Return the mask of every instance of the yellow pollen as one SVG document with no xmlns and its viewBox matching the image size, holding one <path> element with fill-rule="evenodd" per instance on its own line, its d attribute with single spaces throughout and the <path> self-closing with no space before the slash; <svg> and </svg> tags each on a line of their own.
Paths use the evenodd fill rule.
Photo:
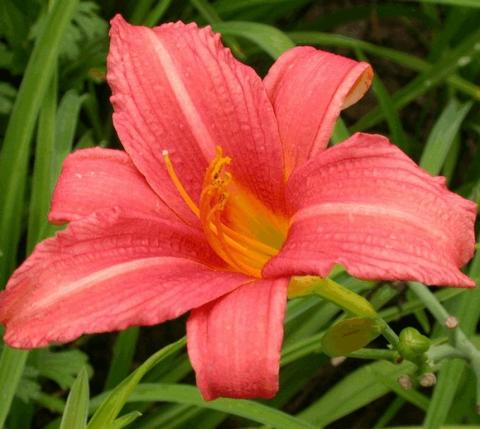
<svg viewBox="0 0 480 429">
<path fill-rule="evenodd" d="M 261 270 L 263 266 L 270 258 L 278 253 L 278 249 L 239 232 L 226 224 L 223 218 L 223 214 L 229 199 L 229 186 L 233 179 L 231 173 L 225 170 L 231 162 L 231 158 L 224 156 L 221 148 L 217 147 L 215 157 L 210 164 L 205 174 L 198 207 L 187 192 L 175 171 L 167 150 L 162 152 L 168 174 L 183 200 L 195 215 L 199 218 L 208 242 L 219 256 L 234 270 L 256 277 L 261 279 Z"/>
</svg>

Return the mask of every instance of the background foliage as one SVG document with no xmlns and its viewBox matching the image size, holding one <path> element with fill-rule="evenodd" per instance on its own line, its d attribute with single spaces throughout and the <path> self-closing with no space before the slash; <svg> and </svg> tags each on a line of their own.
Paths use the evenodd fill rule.
<svg viewBox="0 0 480 429">
<path fill-rule="evenodd" d="M 385 134 L 431 173 L 445 175 L 452 189 L 478 202 L 480 196 L 479 103 L 480 97 L 480 0 L 377 1 L 329 0 L 139 0 L 134 2 L 123 0 L 0 0 L 0 287 L 38 241 L 56 232 L 46 221 L 50 196 L 63 159 L 72 150 L 94 146 L 119 147 L 112 125 L 109 91 L 105 82 L 105 59 L 108 46 L 108 20 L 118 11 L 131 22 L 150 26 L 178 19 L 213 25 L 237 57 L 264 75 L 275 58 L 294 44 L 309 44 L 371 62 L 377 72 L 372 91 L 359 103 L 345 112 L 331 140 L 334 144 L 358 129 Z M 294 428 L 443 428 L 458 429 L 479 428 L 477 381 L 469 366 L 461 359 L 448 360 L 437 369 L 438 384 L 432 389 L 418 387 L 403 391 L 396 378 L 413 370 L 408 364 L 395 365 L 385 360 L 350 359 L 332 362 L 319 350 L 322 332 L 343 314 L 336 306 L 313 297 L 289 302 L 282 362 L 280 394 L 272 401 L 237 401 L 223 399 L 205 403 L 199 397 L 184 346 L 183 319 L 152 328 L 132 328 L 121 333 L 81 338 L 73 344 L 28 352 L 3 347 L 0 362 L 0 424 L 10 429 L 42 428 L 85 429 L 105 428 L 251 428 L 255 427 Z M 411 324 L 439 343 L 446 337 L 434 308 L 425 309 L 425 303 L 412 286 L 359 281 L 342 274 L 335 280 L 366 296 L 397 331 Z M 463 331 L 473 343 L 480 344 L 477 329 L 480 305 L 480 289 L 466 291 L 446 289 L 432 291 L 447 311 L 459 317 Z M 469 267 L 471 277 L 479 278 L 480 260 L 478 256 Z M 374 346 L 385 347 L 381 339 Z"/>
</svg>

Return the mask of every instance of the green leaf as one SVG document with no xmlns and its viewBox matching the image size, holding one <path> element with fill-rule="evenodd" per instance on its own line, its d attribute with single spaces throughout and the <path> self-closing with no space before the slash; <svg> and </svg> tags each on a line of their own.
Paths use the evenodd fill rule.
<svg viewBox="0 0 480 429">
<path fill-rule="evenodd" d="M 405 68 L 421 72 L 426 72 L 431 69 L 432 65 L 431 63 L 415 56 L 398 50 L 376 45 L 365 41 L 338 34 L 325 33 L 324 32 L 290 32 L 286 34 L 296 43 L 300 44 L 319 45 L 323 47 L 333 46 L 360 50 L 374 55 L 405 67 Z M 475 99 L 480 100 L 480 87 L 462 78 L 455 74 L 451 74 L 447 76 L 446 80 L 452 87 L 461 91 Z"/>
<path fill-rule="evenodd" d="M 212 26 L 215 31 L 222 33 L 222 35 L 240 37 L 249 40 L 260 47 L 262 49 L 274 59 L 278 58 L 283 52 L 295 46 L 291 39 L 286 34 L 274 27 L 267 25 L 253 22 L 231 21 L 226 22 L 214 23 Z"/>
<path fill-rule="evenodd" d="M 20 399 L 24 402 L 27 403 L 37 398 L 41 391 L 41 387 L 38 381 L 38 372 L 34 367 L 26 366 L 22 374 L 15 396 Z"/>
<path fill-rule="evenodd" d="M 107 32 L 108 26 L 106 21 L 98 16 L 99 6 L 95 3 L 91 1 L 80 1 L 73 16 L 70 24 L 67 29 L 61 42 L 59 57 L 62 63 L 66 61 L 70 62 L 75 60 L 82 55 L 82 49 L 91 42 L 107 36 Z M 37 23 L 33 27 L 30 32 L 32 36 L 36 36 L 42 31 L 45 24 L 45 17 L 41 17 Z"/>
<path fill-rule="evenodd" d="M 375 75 L 372 84 L 372 89 L 384 114 L 387 123 L 391 134 L 392 141 L 403 150 L 408 152 L 410 148 L 410 145 L 408 141 L 399 116 L 397 111 L 394 106 L 390 95 L 388 91 L 381 80 L 378 75 Z M 364 55 L 361 49 L 356 49 L 357 56 L 359 60 L 366 61 L 368 62 L 368 58 Z"/>
<path fill-rule="evenodd" d="M 400 386 L 397 379 L 389 377 L 385 377 L 384 374 L 378 372 L 374 369 L 371 368 L 374 376 L 378 381 L 378 382 L 383 384 L 398 395 L 402 399 L 414 405 L 421 410 L 426 411 L 429 405 L 429 398 L 415 389 L 406 390 Z"/>
<path fill-rule="evenodd" d="M 57 123 L 55 131 L 55 140 L 56 154 L 54 166 L 54 171 L 58 174 L 55 174 L 54 181 L 55 183 L 57 177 L 60 172 L 62 163 L 65 158 L 72 150 L 74 138 L 81 107 L 86 98 L 86 95 L 79 95 L 77 91 L 73 89 L 67 91 L 60 101 L 57 112 Z"/>
<path fill-rule="evenodd" d="M 330 356 L 344 356 L 352 352 L 360 349 L 368 344 L 380 334 L 380 330 L 374 319 L 357 317 L 344 320 L 335 324 L 328 329 L 322 339 L 322 351 Z"/>
<path fill-rule="evenodd" d="M 31 190 L 27 243 L 27 253 L 31 252 L 35 244 L 43 238 L 45 229 L 48 222 L 48 214 L 50 207 L 51 194 L 53 190 L 53 178 L 55 150 L 55 130 L 57 98 L 57 73 L 55 72 L 44 99 L 40 111 L 38 125 L 37 140 L 35 150 L 35 159 Z"/>
<path fill-rule="evenodd" d="M 155 26 L 158 22 L 164 15 L 170 6 L 173 0 L 161 0 L 157 2 L 155 7 L 149 13 L 144 20 L 144 25 L 149 26 Z"/>
<path fill-rule="evenodd" d="M 216 3 L 216 8 L 222 16 L 237 16 L 245 11 L 254 13 L 258 9 L 264 7 L 275 10 L 285 5 L 293 8 L 301 6 L 312 0 L 297 0 L 293 3 L 292 0 L 238 0 L 234 1 L 228 0 L 218 0 Z"/>
<path fill-rule="evenodd" d="M 466 65 L 476 53 L 480 46 L 479 42 L 480 38 L 480 30 L 470 33 L 450 52 L 444 56 L 427 70 L 394 94 L 392 98 L 393 104 L 396 109 L 401 109 L 420 96 L 445 80 L 454 73 L 456 69 Z M 352 128 L 356 131 L 367 129 L 376 125 L 385 117 L 383 113 L 378 107 L 362 117 Z"/>
<path fill-rule="evenodd" d="M 221 398 L 213 401 L 204 401 L 199 394 L 198 389 L 192 386 L 176 384 L 163 384 L 161 383 L 149 384 L 144 383 L 137 386 L 135 390 L 128 400 L 130 402 L 171 402 L 183 404 L 195 405 L 204 408 L 220 411 L 241 417 L 279 429 L 317 429 L 317 427 L 298 418 L 289 415 L 281 411 L 253 401 Z M 97 401 L 95 399 L 92 405 L 95 406 Z"/>
<path fill-rule="evenodd" d="M 405 400 L 400 397 L 396 397 L 389 405 L 378 420 L 373 428 L 374 429 L 380 429 L 384 428 L 386 424 L 387 424 L 396 416 L 399 411 L 405 404 Z"/>
<path fill-rule="evenodd" d="M 3 398 L 0 402 L 0 428 L 2 428 L 4 424 L 10 408 L 11 403 L 16 391 L 23 372 L 24 366 L 28 356 L 28 352 L 24 350 L 12 349 L 4 346 L 0 359 L 0 398 Z"/>
<path fill-rule="evenodd" d="M 61 422 L 60 429 L 85 429 L 87 423 L 89 399 L 89 395 L 88 374 L 86 368 L 83 368 L 79 373 L 77 378 L 73 384 L 67 400 Z"/>
<path fill-rule="evenodd" d="M 0 22 L 1 34 L 3 34 L 11 46 L 18 47 L 24 42 L 28 34 L 29 28 L 28 29 L 29 23 L 18 4 L 12 0 L 3 0 L 0 3 Z"/>
<path fill-rule="evenodd" d="M 441 428 L 439 429 L 478 429 L 478 425 L 457 425 L 453 424 L 455 425 L 449 425 L 441 426 Z M 389 427 L 384 429 L 425 429 L 428 427 L 424 426 L 396 426 L 394 427 Z"/>
<path fill-rule="evenodd" d="M 376 375 L 380 374 L 385 378 L 395 381 L 401 375 L 413 372 L 415 368 L 414 365 L 407 362 L 397 365 L 382 361 L 378 361 L 368 365 L 363 366 L 349 374 L 328 391 L 319 399 L 298 414 L 298 416 L 318 426 L 323 427 L 363 407 L 389 392 L 390 388 L 383 383 L 378 381 Z"/>
<path fill-rule="evenodd" d="M 16 88 L 8 83 L 4 82 L 0 82 L 0 115 L 4 115 L 9 114 L 13 106 L 14 101 L 17 93 Z M 1 67 L 1 59 L 0 61 L 0 69 Z M 1 50 L 0 51 L 0 58 L 1 56 Z M 0 47 L 1 48 L 1 43 Z"/>
<path fill-rule="evenodd" d="M 78 0 L 56 1 L 47 18 L 45 27 L 37 40 L 31 56 L 14 105 L 7 128 L 0 156 L 0 250 L 4 255 L 0 260 L 0 285 L 4 283 L 8 275 L 15 265 L 15 257 L 21 230 L 21 221 L 25 202 L 24 193 L 27 178 L 28 162 L 30 158 L 30 144 L 35 124 L 39 110 L 54 71 L 62 38 L 76 8 Z"/>
<path fill-rule="evenodd" d="M 209 24 L 219 23 L 223 22 L 221 18 L 218 14 L 215 9 L 208 1 L 204 0 L 190 0 L 192 4 Z M 245 59 L 245 55 L 241 49 L 236 39 L 230 36 L 224 35 L 223 40 L 225 45 L 229 46 L 236 57 L 243 60 Z"/>
<path fill-rule="evenodd" d="M 432 174 L 436 175 L 440 173 L 441 169 L 444 164 L 450 149 L 464 119 L 472 107 L 472 102 L 464 103 L 459 103 L 455 98 L 451 98 L 439 117 L 430 133 L 420 161 L 420 165 Z"/>
<path fill-rule="evenodd" d="M 448 414 L 451 407 L 456 398 L 456 394 L 459 387 L 461 378 L 466 365 L 466 361 L 456 359 L 445 362 L 440 369 L 438 376 L 438 380 L 425 418 L 424 425 L 430 429 L 439 429 L 447 420 Z M 465 292 L 458 303 L 455 313 L 460 321 L 460 326 L 466 335 L 470 337 L 474 334 L 480 316 L 478 310 L 480 303 L 480 288 L 475 288 Z M 471 265 L 469 275 L 473 278 L 477 278 L 480 273 L 480 254 L 477 253 Z"/>
<path fill-rule="evenodd" d="M 437 377 L 437 383 L 433 393 L 432 399 L 425 419 L 425 427 L 432 429 L 439 429 L 446 420 L 451 406 L 457 393 L 457 389 L 466 365 L 463 360 L 455 359 L 444 363 Z"/>
<path fill-rule="evenodd" d="M 89 373 L 93 372 L 88 365 L 88 356 L 80 350 L 53 351 L 47 348 L 36 351 L 36 358 L 35 365 L 40 375 L 56 382 L 61 388 L 66 389 L 72 386 L 78 373 L 85 367 Z"/>
<path fill-rule="evenodd" d="M 480 8 L 480 2 L 477 0 L 421 0 L 421 2 L 428 3 L 443 5 L 457 6 L 463 7 L 476 8 Z"/>
<path fill-rule="evenodd" d="M 331 140 L 332 145 L 334 145 L 340 143 L 345 140 L 350 136 L 350 133 L 344 121 L 340 118 L 338 118 L 335 124 L 335 125 L 334 129 L 332 133 Z"/>
<path fill-rule="evenodd" d="M 105 384 L 105 390 L 110 390 L 120 382 L 128 373 L 132 364 L 137 342 L 139 331 L 139 327 L 131 327 L 119 333 L 115 342 L 113 350 L 113 354 L 108 375 Z"/>
<path fill-rule="evenodd" d="M 112 423 L 105 427 L 104 429 L 121 429 L 127 426 L 134 421 L 143 414 L 137 411 L 133 411 L 129 413 L 124 415 L 117 419 Z"/>
<path fill-rule="evenodd" d="M 182 339 L 165 347 L 153 355 L 148 359 L 127 378 L 119 385 L 109 393 L 107 397 L 96 411 L 88 425 L 88 429 L 103 429 L 108 425 L 114 422 L 116 418 L 136 386 L 147 372 L 165 359 L 176 353 L 184 347 L 186 341 L 183 337 Z"/>
</svg>

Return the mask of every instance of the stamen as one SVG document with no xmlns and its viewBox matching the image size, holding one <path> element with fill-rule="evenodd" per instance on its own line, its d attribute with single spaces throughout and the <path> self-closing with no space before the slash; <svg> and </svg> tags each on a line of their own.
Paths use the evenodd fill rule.
<svg viewBox="0 0 480 429">
<path fill-rule="evenodd" d="M 196 204 L 191 198 L 183 186 L 181 182 L 176 174 L 173 166 L 169 156 L 168 150 L 162 150 L 162 156 L 164 159 L 166 165 L 167 171 L 174 185 L 178 191 L 180 195 L 187 205 L 197 217 L 200 217 L 200 211 Z"/>
<path fill-rule="evenodd" d="M 189 195 L 182 184 L 174 169 L 167 150 L 162 152 L 166 167 L 172 181 L 185 203 L 199 219 L 203 227 L 208 242 L 215 251 L 231 268 L 258 278 L 261 278 L 261 269 L 267 260 L 278 253 L 277 249 L 233 229 L 225 224 L 222 220 L 222 214 L 229 198 L 228 187 L 232 180 L 231 172 L 225 171 L 225 167 L 230 164 L 231 158 L 224 156 L 221 147 L 217 147 L 215 157 L 208 167 L 205 175 L 198 207 Z"/>
<path fill-rule="evenodd" d="M 239 242 L 242 242 L 257 251 L 267 256 L 271 257 L 277 254 L 278 250 L 274 248 L 249 237 L 234 230 L 225 225 L 224 226 L 226 235 L 235 240 Z"/>
<path fill-rule="evenodd" d="M 226 262 L 230 263 L 231 266 L 236 268 L 240 271 L 251 275 L 255 277 L 261 277 L 260 269 L 255 269 L 251 265 L 243 263 L 241 259 L 232 255 L 231 248 L 229 248 L 229 244 L 233 244 L 226 242 L 223 232 L 222 224 L 220 220 L 220 212 L 224 209 L 219 205 L 214 208 L 208 217 L 210 221 L 212 217 L 215 216 L 213 222 L 217 234 L 209 237 L 216 241 L 211 242 L 212 246 L 216 251 L 221 250 L 224 255 Z M 217 245 L 217 244 L 221 245 L 220 246 L 220 250 Z M 261 263 L 261 267 L 264 264 Z M 236 244 L 235 242 L 232 243 Z M 263 261 L 256 261 L 259 262 Z"/>
</svg>

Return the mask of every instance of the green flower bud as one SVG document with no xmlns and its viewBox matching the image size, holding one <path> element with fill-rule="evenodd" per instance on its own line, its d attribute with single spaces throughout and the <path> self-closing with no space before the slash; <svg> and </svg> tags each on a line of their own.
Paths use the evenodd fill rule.
<svg viewBox="0 0 480 429">
<path fill-rule="evenodd" d="M 322 351 L 326 354 L 332 357 L 340 356 L 344 356 L 365 346 L 378 336 L 381 331 L 375 319 L 358 317 L 344 320 L 330 327 L 322 338 Z"/>
<path fill-rule="evenodd" d="M 417 330 L 411 327 L 409 327 L 402 330 L 399 337 L 399 341 L 398 350 L 401 355 L 405 358 L 411 361 L 415 361 L 422 357 L 423 354 L 427 352 L 431 344 L 431 342 L 429 338 L 423 335 Z"/>
</svg>

